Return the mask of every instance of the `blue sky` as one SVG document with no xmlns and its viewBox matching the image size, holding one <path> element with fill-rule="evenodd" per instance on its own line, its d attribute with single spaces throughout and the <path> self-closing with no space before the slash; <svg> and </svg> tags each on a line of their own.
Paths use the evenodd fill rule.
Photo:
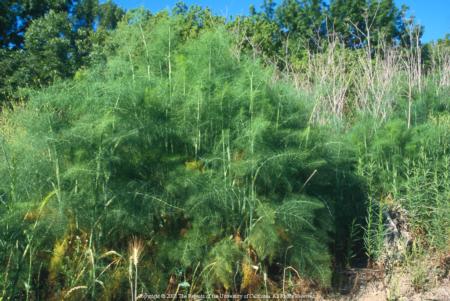
<svg viewBox="0 0 450 301">
<path fill-rule="evenodd" d="M 444 37 L 446 33 L 450 33 L 450 0 L 395 0 L 396 4 L 400 7 L 403 3 L 410 7 L 410 13 L 416 16 L 417 22 L 425 26 L 425 31 L 423 39 L 426 42 Z M 187 5 L 194 4 L 210 8 L 216 13 L 225 16 L 234 16 L 242 14 L 247 14 L 249 6 L 252 4 L 259 8 L 263 0 L 184 0 Z M 178 0 L 113 0 L 122 7 L 128 9 L 143 6 L 149 9 L 153 12 L 168 8 L 172 8 Z"/>
</svg>

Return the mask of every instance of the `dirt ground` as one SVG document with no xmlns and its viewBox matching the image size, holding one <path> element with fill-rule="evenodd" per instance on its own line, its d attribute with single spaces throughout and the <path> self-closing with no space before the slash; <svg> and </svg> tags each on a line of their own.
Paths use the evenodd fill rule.
<svg viewBox="0 0 450 301">
<path fill-rule="evenodd" d="M 450 279 L 427 279 L 426 284 L 420 290 L 415 287 L 413 277 L 407 273 L 399 271 L 394 273 L 387 279 L 382 279 L 372 280 L 366 283 L 356 283 L 356 285 L 350 293 L 344 294 L 325 296 L 327 297 L 318 296 L 317 300 L 332 301 L 330 300 L 343 301 L 357 300 L 360 301 L 380 301 L 387 300 L 410 301 L 423 301 L 427 300 L 440 301 L 450 301 Z"/>
</svg>

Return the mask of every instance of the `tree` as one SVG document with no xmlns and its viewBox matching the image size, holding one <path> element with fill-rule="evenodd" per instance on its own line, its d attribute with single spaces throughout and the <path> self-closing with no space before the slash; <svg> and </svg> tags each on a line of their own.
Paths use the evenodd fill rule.
<svg viewBox="0 0 450 301">
<path fill-rule="evenodd" d="M 46 84 L 56 78 L 64 78 L 74 73 L 76 54 L 76 50 L 73 43 L 73 34 L 72 27 L 68 19 L 67 13 L 58 13 L 52 10 L 43 17 L 33 21 L 30 26 L 25 35 L 25 48 L 27 52 L 27 64 L 30 71 L 33 75 L 33 82 L 40 85 Z"/>
<path fill-rule="evenodd" d="M 275 13 L 276 3 L 272 0 L 264 0 L 262 7 L 263 12 L 267 19 L 272 20 L 275 18 Z"/>
<path fill-rule="evenodd" d="M 124 11 L 111 1 L 99 4 L 98 0 L 82 0 L 76 1 L 68 0 L 46 1 L 7 1 L 0 2 L 0 48 L 3 48 L 0 63 L 3 67 L 0 72 L 0 102 L 8 101 L 21 98 L 16 93 L 22 87 L 35 87 L 51 83 L 54 79 L 71 77 L 77 69 L 92 62 L 91 53 L 98 59 L 106 35 L 115 28 L 124 15 Z"/>
<path fill-rule="evenodd" d="M 350 1 L 342 0 L 332 0 L 330 6 L 330 30 L 338 35 L 349 48 L 357 48 L 366 46 L 369 38 L 371 45 L 376 46 L 382 41 L 392 44 L 400 42 L 403 30 L 402 15 L 403 9 L 399 10 L 395 5 L 394 0 L 378 0 L 374 1 L 364 0 L 354 0 Z"/>
<path fill-rule="evenodd" d="M 5 0 L 0 2 L 0 47 L 5 48 L 19 48 L 23 47 L 24 35 L 32 20 L 43 16 L 51 10 L 58 12 L 68 12 L 70 9 L 72 4 L 72 0 L 21 0 L 17 1 Z"/>
<path fill-rule="evenodd" d="M 325 4 L 320 0 L 284 0 L 276 10 L 276 17 L 281 29 L 284 31 L 285 35 L 293 39 L 300 39 L 302 42 L 302 47 L 310 49 L 317 49 L 320 39 L 324 36 L 326 9 Z"/>
<path fill-rule="evenodd" d="M 251 52 L 255 55 L 260 54 L 267 59 L 273 60 L 277 60 L 278 53 L 281 51 L 281 35 L 280 28 L 274 20 L 270 20 L 265 13 L 255 13 L 248 17 L 242 17 L 236 18 L 233 22 L 228 24 L 229 29 L 237 33 L 238 45 L 244 49 Z"/>
<path fill-rule="evenodd" d="M 180 32 L 182 36 L 182 38 L 186 40 L 190 38 L 193 38 L 199 35 L 201 31 L 213 28 L 215 26 L 225 23 L 225 19 L 219 16 L 215 16 L 209 8 L 203 8 L 197 5 L 188 6 L 183 2 L 178 2 L 172 11 L 172 14 L 178 19 L 177 25 L 182 28 Z"/>
<path fill-rule="evenodd" d="M 73 8 L 73 22 L 75 30 L 81 27 L 88 28 L 94 28 L 98 18 L 99 8 L 99 0 L 79 0 L 74 3 Z"/>
<path fill-rule="evenodd" d="M 371 36 L 372 40 L 371 43 L 376 44 L 380 41 L 383 40 L 391 44 L 399 42 L 401 33 L 402 13 L 396 6 L 393 0 L 381 0 L 377 1 L 371 1 L 369 6 L 370 26 L 370 30 L 372 30 Z"/>
<path fill-rule="evenodd" d="M 100 4 L 99 9 L 99 17 L 100 21 L 99 23 L 99 27 L 108 30 L 112 30 L 116 28 L 118 23 L 122 18 L 125 14 L 125 11 L 110 0 L 108 0 L 108 1 L 102 4 Z"/>
<path fill-rule="evenodd" d="M 361 31 L 365 29 L 364 17 L 366 9 L 366 0 L 353 0 L 349 1 L 343 0 L 333 0 L 330 5 L 330 20 L 329 31 L 336 34 L 345 44 L 347 46 L 352 48 L 361 44 Z"/>
</svg>

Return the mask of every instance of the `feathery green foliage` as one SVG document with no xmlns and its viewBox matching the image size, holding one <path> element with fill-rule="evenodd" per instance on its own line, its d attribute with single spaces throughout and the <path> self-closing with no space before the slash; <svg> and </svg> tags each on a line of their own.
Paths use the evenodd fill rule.
<svg viewBox="0 0 450 301">
<path fill-rule="evenodd" d="M 222 28 L 205 33 L 184 43 L 181 27 L 171 19 L 163 19 L 156 24 L 151 19 L 121 24 L 108 43 L 108 61 L 84 72 L 75 80 L 60 83 L 34 94 L 27 106 L 5 114 L 2 126 L 2 203 L 7 212 L 2 215 L 2 258 L 13 257 L 5 283 L 6 295 L 18 297 L 26 288 L 41 296 L 60 298 L 79 285 L 87 288 L 75 291 L 80 296 L 96 298 L 106 293 L 102 285 L 115 280 L 113 273 L 123 264 L 127 245 L 133 235 L 149 242 L 149 253 L 143 257 L 144 266 L 139 269 L 140 281 L 152 284 L 149 291 L 162 291 L 171 277 L 190 281 L 195 269 L 203 270 L 198 290 L 218 288 L 239 289 L 237 279 L 244 276 L 239 266 L 245 261 L 265 269 L 282 264 L 293 266 L 305 277 L 327 286 L 331 277 L 331 244 L 334 239 L 333 220 L 339 210 L 334 204 L 353 194 L 339 187 L 340 196 L 336 196 L 335 184 L 346 173 L 337 170 L 349 163 L 332 155 L 333 150 L 326 144 L 326 129 L 321 132 L 309 127 L 310 105 L 287 83 L 274 80 L 274 71 L 245 56 L 235 57 L 228 34 Z M 27 275 L 49 285 L 50 290 L 36 291 L 38 283 L 25 282 Z M 112 261 L 106 255 L 113 251 L 123 255 Z M 28 255 L 42 257 L 41 261 L 27 262 Z M 163 278 L 150 282 L 156 274 Z"/>
</svg>

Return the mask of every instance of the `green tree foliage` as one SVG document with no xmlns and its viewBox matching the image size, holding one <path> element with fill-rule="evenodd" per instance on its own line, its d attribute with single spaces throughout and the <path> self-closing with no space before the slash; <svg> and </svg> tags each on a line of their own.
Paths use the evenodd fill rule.
<svg viewBox="0 0 450 301">
<path fill-rule="evenodd" d="M 282 30 L 292 41 L 299 40 L 302 48 L 312 49 L 316 49 L 320 42 L 321 37 L 323 37 L 325 28 L 326 9 L 324 3 L 320 0 L 285 0 L 277 7 L 276 14 L 277 20 Z"/>
<path fill-rule="evenodd" d="M 263 14 L 255 14 L 250 17 L 239 17 L 233 22 L 228 24 L 230 30 L 236 34 L 237 45 L 253 53 L 253 55 L 259 55 L 272 60 L 277 60 L 278 53 L 282 44 L 279 28 L 275 21 L 267 18 L 267 16 Z"/>
<path fill-rule="evenodd" d="M 27 67 L 30 71 L 37 85 L 48 83 L 55 78 L 65 78 L 72 73 L 75 66 L 75 60 L 76 50 L 72 42 L 72 36 L 73 32 L 66 13 L 58 13 L 51 11 L 42 18 L 34 20 L 27 31 L 25 37 L 25 46 L 27 50 Z"/>
<path fill-rule="evenodd" d="M 92 28 L 95 24 L 97 17 L 99 13 L 99 4 L 98 0 L 79 0 L 74 3 L 73 8 L 74 22 L 75 28 L 83 27 L 88 28 Z"/>
<path fill-rule="evenodd" d="M 43 16 L 51 10 L 58 12 L 68 11 L 73 3 L 69 0 L 43 1 L 40 0 L 36 1 L 15 1 L 8 0 L 0 2 L 0 48 L 19 48 L 23 46 L 25 32 L 30 24 L 32 20 Z"/>
<path fill-rule="evenodd" d="M 327 48 L 335 41 L 342 41 L 347 49 L 358 49 L 370 46 L 372 54 L 379 46 L 402 44 L 407 46 L 408 30 L 413 27 L 419 33 L 418 37 L 421 37 L 420 28 L 415 25 L 414 20 L 405 18 L 407 8 L 398 9 L 393 1 L 389 0 L 371 1 L 362 0 L 348 1 L 334 0 L 327 4 L 323 1 L 315 0 L 284 0 L 277 5 L 272 1 L 264 1 L 259 12 L 252 5 L 249 17 L 239 17 L 229 23 L 231 29 L 240 34 L 238 44 L 256 54 L 264 56 L 269 63 L 277 63 L 281 68 L 286 70 L 297 69 L 306 63 L 308 54 L 326 52 Z"/>
<path fill-rule="evenodd" d="M 187 5 L 182 2 L 178 2 L 172 11 L 173 15 L 178 17 L 178 22 L 181 27 L 180 33 L 183 37 L 185 39 L 193 38 L 197 37 L 202 30 L 206 30 L 221 25 L 225 23 L 224 18 L 218 16 L 214 16 L 212 12 L 208 8 L 204 9 L 199 6 L 193 5 L 188 7 Z"/>
<path fill-rule="evenodd" d="M 404 29 L 402 17 L 404 11 L 399 10 L 395 5 L 394 1 L 390 0 L 370 1 L 363 0 L 351 1 L 346 1 L 336 0 L 331 2 L 330 7 L 330 26 L 345 42 L 348 47 L 361 47 L 369 42 L 376 47 L 380 42 L 395 43 L 400 42 Z"/>
<path fill-rule="evenodd" d="M 0 87 L 1 103 L 20 100 L 24 99 L 21 88 L 36 87 L 49 84 L 58 78 L 69 78 L 80 68 L 88 65 L 99 58 L 103 41 L 110 30 L 114 29 L 124 14 L 123 10 L 110 1 L 100 4 L 96 1 L 81 1 L 23 1 L 3 2 L 0 8 L 6 10 L 0 19 L 4 32 L 0 33 L 2 52 L 1 63 L 4 67 L 0 76 Z"/>
<path fill-rule="evenodd" d="M 108 30 L 112 30 L 116 28 L 118 23 L 122 18 L 124 14 L 124 11 L 114 3 L 110 0 L 106 1 L 106 2 L 99 5 L 99 17 L 100 21 L 99 23 L 99 27 Z"/>
<path fill-rule="evenodd" d="M 367 8 L 366 1 L 364 0 L 347 1 L 343 0 L 333 0 L 330 6 L 330 16 L 332 21 L 330 25 L 333 29 L 332 30 L 340 34 L 345 43 L 349 46 L 357 45 L 361 43 L 361 30 L 364 34 L 366 28 L 364 21 L 365 11 Z"/>
</svg>

